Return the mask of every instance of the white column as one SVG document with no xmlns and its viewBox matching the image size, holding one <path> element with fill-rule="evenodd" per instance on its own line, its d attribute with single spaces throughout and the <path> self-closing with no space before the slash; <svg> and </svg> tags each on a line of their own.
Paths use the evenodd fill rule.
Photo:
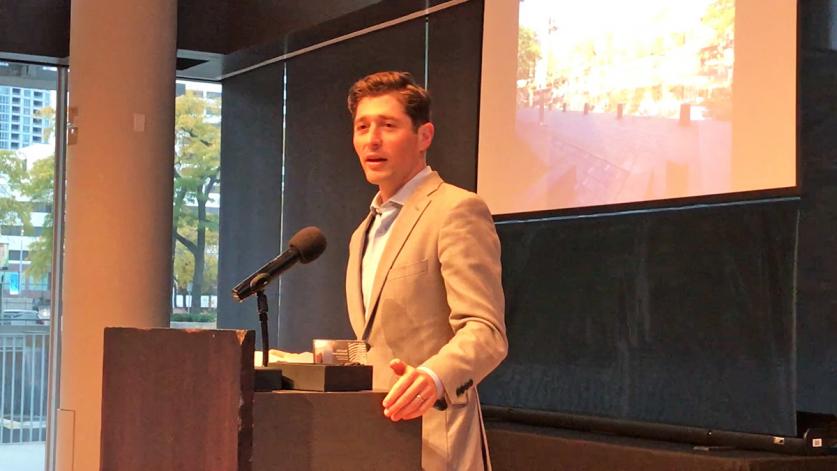
<svg viewBox="0 0 837 471">
<path fill-rule="evenodd" d="M 58 470 L 99 470 L 103 334 L 106 326 L 167 327 L 170 310 L 175 74 L 177 0 L 79 0 L 71 3 L 69 104 L 70 121 L 77 129 L 77 141 L 68 145 L 65 251 L 60 389 L 56 462 Z"/>
</svg>

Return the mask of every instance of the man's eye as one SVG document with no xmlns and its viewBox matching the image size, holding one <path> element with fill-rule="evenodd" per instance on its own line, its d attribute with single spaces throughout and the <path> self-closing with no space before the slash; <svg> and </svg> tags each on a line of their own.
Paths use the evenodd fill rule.
<svg viewBox="0 0 837 471">
<path fill-rule="evenodd" d="M 355 129 L 357 131 L 362 131 L 367 129 L 368 127 L 368 125 L 362 124 L 361 125 L 357 125 Z"/>
</svg>

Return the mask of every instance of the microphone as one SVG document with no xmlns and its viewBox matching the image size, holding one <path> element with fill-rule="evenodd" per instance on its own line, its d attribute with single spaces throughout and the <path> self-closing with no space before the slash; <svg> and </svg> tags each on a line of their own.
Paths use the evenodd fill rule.
<svg viewBox="0 0 837 471">
<path fill-rule="evenodd" d="M 319 228 L 310 225 L 298 231 L 289 241 L 289 248 L 240 282 L 232 290 L 232 295 L 234 299 L 240 302 L 256 292 L 265 288 L 273 279 L 299 262 L 306 264 L 318 258 L 323 252 L 327 245 L 325 237 Z"/>
</svg>

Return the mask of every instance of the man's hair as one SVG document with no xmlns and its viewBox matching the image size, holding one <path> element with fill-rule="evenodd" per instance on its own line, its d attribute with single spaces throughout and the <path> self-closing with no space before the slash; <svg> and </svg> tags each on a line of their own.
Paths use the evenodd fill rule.
<svg viewBox="0 0 837 471">
<path fill-rule="evenodd" d="M 430 122 L 430 111 L 431 99 L 428 91 L 416 83 L 412 75 L 408 72 L 386 71 L 369 75 L 355 82 L 349 90 L 348 101 L 348 108 L 354 121 L 358 105 L 363 98 L 380 96 L 394 92 L 403 105 L 406 113 L 411 119 L 414 130 L 424 124 Z"/>
</svg>

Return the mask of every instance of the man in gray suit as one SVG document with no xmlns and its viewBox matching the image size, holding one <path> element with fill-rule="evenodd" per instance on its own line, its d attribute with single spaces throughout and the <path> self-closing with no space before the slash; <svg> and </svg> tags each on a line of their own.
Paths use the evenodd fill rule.
<svg viewBox="0 0 837 471">
<path fill-rule="evenodd" d="M 491 215 L 484 202 L 475 194 L 446 183 L 426 163 L 426 153 L 436 132 L 430 120 L 430 96 L 407 72 L 382 72 L 362 78 L 351 87 L 348 101 L 353 120 L 353 143 L 367 180 L 380 189 L 372 201 L 370 212 L 351 237 L 346 284 L 349 318 L 356 335 L 370 344 L 369 361 L 374 366 L 373 387 L 390 391 L 383 402 L 384 414 L 393 421 L 423 418 L 422 467 L 427 470 L 474 470 L 490 468 L 476 385 L 504 359 L 507 351 L 500 260 L 500 246 Z"/>
</svg>

